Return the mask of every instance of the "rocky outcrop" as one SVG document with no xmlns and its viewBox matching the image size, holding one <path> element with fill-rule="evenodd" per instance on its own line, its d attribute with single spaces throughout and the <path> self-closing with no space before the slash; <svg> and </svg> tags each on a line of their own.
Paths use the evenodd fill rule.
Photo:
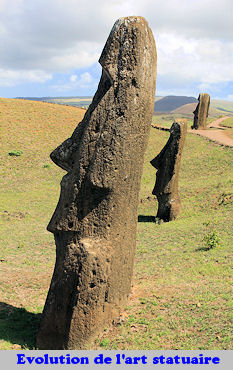
<svg viewBox="0 0 233 370">
<path fill-rule="evenodd" d="M 166 144 L 158 155 L 150 162 L 154 168 L 158 170 L 156 174 L 156 182 L 152 194 L 156 195 L 158 202 L 158 207 L 157 218 L 166 222 L 176 219 L 180 211 L 181 206 L 181 202 L 178 190 L 178 181 L 181 157 L 187 131 L 187 120 L 176 122 L 173 123 L 170 129 L 170 136 Z"/>
<path fill-rule="evenodd" d="M 56 245 L 56 262 L 37 337 L 37 345 L 39 349 L 85 349 L 87 344 L 115 318 L 126 303 L 130 290 L 135 252 L 138 198 L 145 150 L 147 145 L 153 112 L 156 76 L 156 53 L 153 35 L 144 17 L 128 17 L 119 19 L 115 24 L 109 36 L 99 61 L 102 67 L 102 74 L 97 91 L 82 121 L 71 136 L 52 152 L 51 157 L 56 164 L 68 172 L 61 181 L 61 192 L 59 201 L 47 229 L 54 234 Z"/>
</svg>

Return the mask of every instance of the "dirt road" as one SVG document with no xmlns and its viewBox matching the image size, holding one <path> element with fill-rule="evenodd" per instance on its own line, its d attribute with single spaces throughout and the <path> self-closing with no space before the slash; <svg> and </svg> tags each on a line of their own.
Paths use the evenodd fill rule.
<svg viewBox="0 0 233 370">
<path fill-rule="evenodd" d="M 226 146 L 233 147 L 233 139 L 227 136 L 225 132 L 226 128 L 220 126 L 220 122 L 221 123 L 225 120 L 231 117 L 222 117 L 210 123 L 207 127 L 210 128 L 215 128 L 217 129 L 193 130 L 188 130 L 189 133 L 192 133 L 201 136 L 205 137 L 210 140 L 215 142 L 218 144 Z"/>
<path fill-rule="evenodd" d="M 195 130 L 189 129 L 188 132 L 189 133 L 195 134 L 206 138 L 220 145 L 231 147 L 233 147 L 233 139 L 227 136 L 226 132 L 225 134 L 226 127 L 223 127 L 219 124 L 221 123 L 225 120 L 229 118 L 231 118 L 227 116 L 220 118 L 215 121 L 211 122 L 207 127 L 207 129 L 203 130 Z M 167 131 L 171 130 L 167 127 L 152 123 L 152 125 L 151 126 L 155 128 L 161 130 Z M 214 130 L 211 128 L 215 128 Z"/>
</svg>

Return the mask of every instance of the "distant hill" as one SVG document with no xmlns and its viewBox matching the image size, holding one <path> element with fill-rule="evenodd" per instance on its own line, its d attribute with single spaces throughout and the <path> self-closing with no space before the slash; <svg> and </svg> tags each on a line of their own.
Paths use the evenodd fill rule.
<svg viewBox="0 0 233 370">
<path fill-rule="evenodd" d="M 41 101 L 45 102 L 58 104 L 69 105 L 73 106 L 78 107 L 88 108 L 92 100 L 92 97 L 90 96 L 83 96 L 77 97 L 79 96 L 64 97 L 60 96 L 62 97 L 19 97 L 15 99 L 20 99 L 34 101 Z"/>
<path fill-rule="evenodd" d="M 155 102 L 154 107 L 154 111 L 157 112 L 165 112 L 167 113 L 173 111 L 178 108 L 184 105 L 192 103 L 197 103 L 198 101 L 197 99 L 193 97 L 181 96 L 167 96 Z"/>
<path fill-rule="evenodd" d="M 154 113 L 172 113 L 186 115 L 192 115 L 198 101 L 195 97 L 181 96 L 165 96 L 167 97 L 155 96 Z M 20 97 L 16 99 L 40 101 L 58 104 L 69 105 L 83 108 L 87 109 L 90 104 L 92 100 L 91 96 L 79 96 L 63 97 Z M 210 107 L 209 116 L 229 115 L 233 115 L 233 102 L 229 101 L 210 99 Z"/>
<path fill-rule="evenodd" d="M 193 116 L 193 112 L 195 109 L 197 105 L 197 103 L 189 103 L 191 104 L 186 104 L 172 111 L 171 113 L 178 114 L 179 114 L 190 116 L 188 115 Z M 212 106 L 212 102 L 210 105 L 209 114 L 207 114 L 211 117 L 218 117 L 221 113 L 218 109 Z M 222 114 L 224 114 L 223 111 Z"/>
<path fill-rule="evenodd" d="M 193 114 L 193 112 L 195 109 L 197 105 L 197 102 L 193 103 L 191 103 L 183 105 L 177 108 L 172 111 L 171 112 L 171 113 L 188 114 Z"/>
</svg>

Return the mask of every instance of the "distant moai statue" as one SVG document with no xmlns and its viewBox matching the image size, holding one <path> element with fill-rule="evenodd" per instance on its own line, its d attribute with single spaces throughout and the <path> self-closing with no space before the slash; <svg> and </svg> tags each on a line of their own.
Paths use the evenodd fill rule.
<svg viewBox="0 0 233 370">
<path fill-rule="evenodd" d="M 157 196 L 158 201 L 158 207 L 157 218 L 166 222 L 176 219 L 181 209 L 181 202 L 178 190 L 178 179 L 181 159 L 181 155 L 183 148 L 187 131 L 187 120 L 183 120 L 181 121 L 177 121 L 173 123 L 170 129 L 170 136 L 166 144 L 161 151 L 150 163 L 158 170 L 156 174 L 156 182 L 152 194 Z"/>
<path fill-rule="evenodd" d="M 198 103 L 196 108 L 193 113 L 194 115 L 194 119 L 193 126 L 190 128 L 195 129 L 205 129 L 207 124 L 207 120 L 209 109 L 210 102 L 210 98 L 209 94 L 201 93 L 200 92 L 198 99 L 199 102 Z"/>
<path fill-rule="evenodd" d="M 126 17 L 118 20 L 112 29 L 99 60 L 102 67 L 102 74 L 96 94 L 83 119 L 70 137 L 51 153 L 52 160 L 59 166 L 68 172 L 62 179 L 60 197 L 56 209 L 48 226 L 48 230 L 54 234 L 56 245 L 56 262 L 37 337 L 37 348 L 42 349 L 84 349 L 91 340 L 119 315 L 122 306 L 126 304 L 130 289 L 135 254 L 138 200 L 144 157 L 149 135 L 153 112 L 156 80 L 156 50 L 152 33 L 145 19 L 141 17 Z"/>
</svg>

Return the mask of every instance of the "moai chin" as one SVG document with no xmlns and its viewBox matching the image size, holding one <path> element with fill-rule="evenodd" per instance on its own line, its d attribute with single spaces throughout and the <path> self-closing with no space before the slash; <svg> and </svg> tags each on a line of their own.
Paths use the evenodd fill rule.
<svg viewBox="0 0 233 370">
<path fill-rule="evenodd" d="M 198 99 L 198 103 L 196 108 L 193 113 L 194 115 L 194 119 L 193 126 L 190 128 L 195 129 L 205 129 L 207 124 L 207 120 L 209 109 L 210 102 L 210 98 L 209 94 L 200 93 Z"/>
<path fill-rule="evenodd" d="M 71 137 L 66 140 L 52 152 L 51 157 L 54 162 L 68 173 L 61 180 L 61 193 L 56 209 L 48 226 L 48 230 L 54 234 L 56 245 L 56 262 L 37 337 L 37 348 L 42 349 L 85 349 L 92 339 L 119 315 L 122 306 L 126 304 L 130 290 L 136 242 L 137 210 L 144 154 L 148 141 L 153 112 L 156 80 L 156 50 L 152 33 L 145 19 L 141 17 L 126 17 L 118 20 L 111 31 L 99 60 L 102 67 L 102 74 L 97 91 L 82 121 L 74 131 Z"/>
<path fill-rule="evenodd" d="M 157 169 L 155 186 L 152 192 L 158 198 L 158 207 L 157 218 L 166 222 L 176 219 L 180 211 L 181 206 L 181 202 L 178 190 L 178 180 L 181 157 L 187 131 L 187 120 L 183 120 L 178 122 L 177 121 L 173 123 L 170 129 L 170 136 L 166 144 L 161 151 L 150 163 Z"/>
</svg>

